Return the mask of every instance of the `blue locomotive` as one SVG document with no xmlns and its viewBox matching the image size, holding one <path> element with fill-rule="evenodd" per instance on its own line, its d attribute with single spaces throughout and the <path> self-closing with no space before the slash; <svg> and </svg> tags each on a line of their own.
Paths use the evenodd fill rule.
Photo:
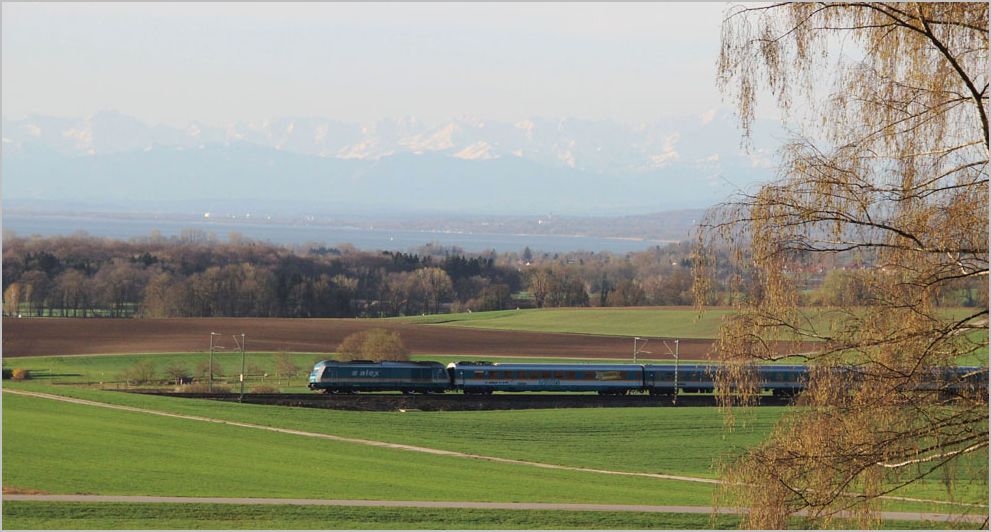
<svg viewBox="0 0 991 532">
<path fill-rule="evenodd" d="M 316 363 L 310 374 L 308 387 L 313 390 L 322 390 L 327 393 L 350 393 L 366 391 L 399 391 L 405 393 L 441 393 L 450 388 L 450 377 L 444 365 L 437 362 L 378 362 L 359 360 L 344 362 L 326 360 Z"/>
<path fill-rule="evenodd" d="M 327 393 L 347 393 L 381 391 L 396 391 L 404 393 L 442 393 L 448 391 L 460 391 L 466 394 L 490 394 L 494 392 L 596 392 L 602 395 L 623 395 L 634 392 L 674 396 L 677 392 L 692 393 L 714 393 L 717 366 L 701 364 L 530 364 L 475 362 L 457 362 L 445 366 L 438 362 L 376 362 L 359 360 L 344 362 L 326 360 L 316 363 L 309 377 L 309 388 Z M 808 367 L 797 365 L 764 365 L 757 367 L 757 384 L 761 390 L 777 396 L 793 396 L 804 390 L 808 377 Z M 967 390 L 986 392 L 988 385 L 988 369 L 979 366 L 934 369 L 930 380 L 933 391 L 952 394 Z M 843 377 L 852 383 L 859 380 L 855 368 L 835 368 L 850 374 Z"/>
</svg>

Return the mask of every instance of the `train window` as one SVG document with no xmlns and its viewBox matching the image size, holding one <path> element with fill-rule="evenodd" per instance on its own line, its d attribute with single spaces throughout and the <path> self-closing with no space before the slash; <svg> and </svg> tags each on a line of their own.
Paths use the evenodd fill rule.
<svg viewBox="0 0 991 532">
<path fill-rule="evenodd" d="M 576 372 L 572 371 L 568 371 L 567 374 L 567 379 L 570 380 L 575 380 L 576 376 Z"/>
<path fill-rule="evenodd" d="M 543 372 L 542 374 L 542 378 L 544 379 L 548 379 L 551 377 L 551 373 L 549 372 Z"/>
<path fill-rule="evenodd" d="M 519 371 L 517 377 L 518 375 L 518 379 L 523 380 L 524 380 L 528 377 L 526 377 L 526 372 L 524 371 Z"/>
<path fill-rule="evenodd" d="M 554 378 L 557 379 L 563 379 L 563 372 L 562 372 L 559 371 L 554 373 Z"/>
<path fill-rule="evenodd" d="M 478 378 L 484 377 L 485 372 L 481 370 L 475 370 L 474 373 L 475 377 L 480 377 Z"/>
</svg>

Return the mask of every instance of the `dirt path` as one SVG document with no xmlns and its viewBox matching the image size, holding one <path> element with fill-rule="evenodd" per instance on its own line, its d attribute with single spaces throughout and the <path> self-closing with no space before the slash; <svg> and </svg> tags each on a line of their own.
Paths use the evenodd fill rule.
<svg viewBox="0 0 991 532">
<path fill-rule="evenodd" d="M 575 504 L 555 503 L 504 503 L 449 501 L 342 500 L 314 499 L 238 498 L 200 497 L 70 495 L 3 495 L 3 501 L 81 502 L 100 503 L 147 503 L 218 504 L 283 505 L 373 507 L 439 508 L 462 509 L 539 510 L 670 513 L 711 514 L 740 514 L 743 510 L 730 508 L 715 508 L 707 506 Z M 947 514 L 907 512 L 881 512 L 880 517 L 885 520 L 895 520 L 984 523 L 985 517 L 972 515 L 959 516 Z"/>
</svg>

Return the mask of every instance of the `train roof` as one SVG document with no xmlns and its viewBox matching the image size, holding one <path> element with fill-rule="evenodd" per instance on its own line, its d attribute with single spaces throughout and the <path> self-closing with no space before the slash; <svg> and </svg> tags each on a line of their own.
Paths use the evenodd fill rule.
<svg viewBox="0 0 991 532">
<path fill-rule="evenodd" d="M 449 363 L 448 367 L 467 369 L 483 368 L 509 370 L 608 370 L 625 371 L 639 370 L 643 367 L 638 364 L 560 364 L 514 363 L 485 363 L 481 364 L 472 362 Z"/>
<path fill-rule="evenodd" d="M 682 364 L 665 363 L 667 364 L 644 364 L 645 369 L 660 369 L 665 370 L 677 368 L 681 369 L 692 368 L 690 369 L 705 368 L 718 368 L 719 364 L 680 363 Z M 757 368 L 761 370 L 782 371 L 807 371 L 807 367 L 802 365 L 758 365 Z"/>
<path fill-rule="evenodd" d="M 317 363 L 317 365 L 330 366 L 367 366 L 390 367 L 409 367 L 413 366 L 420 367 L 445 367 L 443 363 L 432 361 L 383 361 L 379 362 L 367 360 L 351 360 L 347 361 L 325 360 Z"/>
</svg>

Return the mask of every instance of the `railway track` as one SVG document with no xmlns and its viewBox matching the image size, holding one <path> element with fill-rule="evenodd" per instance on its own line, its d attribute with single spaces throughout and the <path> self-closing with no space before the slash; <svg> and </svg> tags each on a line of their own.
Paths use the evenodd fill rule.
<svg viewBox="0 0 991 532">
<path fill-rule="evenodd" d="M 585 394 L 514 394 L 468 395 L 458 393 L 415 395 L 364 393 L 351 395 L 299 394 L 244 394 L 243 399 L 237 393 L 192 393 L 149 391 L 133 391 L 132 393 L 141 393 L 165 396 L 270 405 L 361 411 L 464 411 L 579 408 L 654 407 L 716 406 L 715 396 L 699 395 L 680 395 L 675 406 L 671 397 L 646 395 L 604 396 Z M 784 406 L 792 403 L 792 399 L 767 396 L 760 399 L 761 406 Z"/>
</svg>

